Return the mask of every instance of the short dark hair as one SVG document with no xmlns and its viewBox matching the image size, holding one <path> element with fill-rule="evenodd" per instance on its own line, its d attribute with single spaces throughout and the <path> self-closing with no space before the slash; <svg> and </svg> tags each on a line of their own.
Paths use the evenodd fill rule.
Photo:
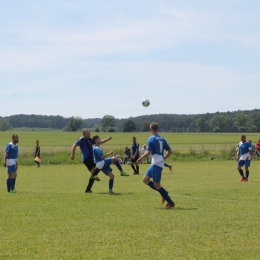
<svg viewBox="0 0 260 260">
<path fill-rule="evenodd" d="M 16 137 L 18 137 L 18 135 L 17 134 L 13 134 L 12 137 L 12 139 Z"/>
<path fill-rule="evenodd" d="M 100 138 L 99 137 L 98 135 L 97 135 L 93 137 L 92 143 L 95 144 L 95 141 Z"/>
<path fill-rule="evenodd" d="M 159 128 L 158 129 L 158 124 L 156 122 L 152 122 L 150 125 L 150 129 L 156 132 L 157 132 Z"/>
</svg>

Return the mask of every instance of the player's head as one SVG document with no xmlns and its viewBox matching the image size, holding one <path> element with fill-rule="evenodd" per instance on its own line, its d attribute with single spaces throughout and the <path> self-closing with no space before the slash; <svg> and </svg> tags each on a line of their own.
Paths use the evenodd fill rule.
<svg viewBox="0 0 260 260">
<path fill-rule="evenodd" d="M 144 143 L 143 148 L 146 148 L 146 144 L 145 145 Z"/>
<path fill-rule="evenodd" d="M 246 140 L 246 136 L 245 135 L 241 135 L 241 141 L 244 143 Z"/>
<path fill-rule="evenodd" d="M 12 142 L 15 144 L 19 142 L 19 138 L 17 134 L 13 134 L 12 137 Z"/>
<path fill-rule="evenodd" d="M 84 137 L 86 138 L 90 138 L 90 131 L 88 129 L 84 129 L 83 132 L 82 132 Z"/>
<path fill-rule="evenodd" d="M 134 137 L 132 139 L 134 144 L 135 142 L 136 144 L 136 137 Z"/>
<path fill-rule="evenodd" d="M 36 144 L 38 145 L 39 144 L 39 140 L 36 140 Z"/>
<path fill-rule="evenodd" d="M 93 137 L 93 144 L 95 145 L 99 145 L 100 144 L 100 140 L 99 135 L 98 137 L 97 135 Z"/>
<path fill-rule="evenodd" d="M 128 146 L 125 146 L 125 149 L 128 149 Z"/>
<path fill-rule="evenodd" d="M 156 134 L 158 131 L 159 130 L 158 125 L 156 122 L 152 122 L 150 125 L 150 131 L 152 134 Z"/>
</svg>

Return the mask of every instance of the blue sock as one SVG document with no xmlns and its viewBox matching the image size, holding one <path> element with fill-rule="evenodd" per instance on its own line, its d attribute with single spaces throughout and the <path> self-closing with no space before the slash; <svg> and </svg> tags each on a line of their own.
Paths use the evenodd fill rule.
<svg viewBox="0 0 260 260">
<path fill-rule="evenodd" d="M 154 188 L 154 183 L 151 181 L 149 181 L 148 186 L 149 186 L 153 189 L 157 191 L 155 187 Z"/>
<path fill-rule="evenodd" d="M 243 176 L 244 178 L 244 174 L 242 169 L 240 169 L 239 172 L 242 178 Z"/>
<path fill-rule="evenodd" d="M 6 181 L 7 187 L 7 191 L 10 192 L 11 184 L 11 179 L 7 179 Z"/>
<path fill-rule="evenodd" d="M 109 190 L 112 190 L 113 189 L 113 185 L 114 181 L 115 180 L 111 179 L 109 181 Z"/>
<path fill-rule="evenodd" d="M 249 171 L 246 171 L 246 177 L 248 180 L 249 175 Z"/>
<path fill-rule="evenodd" d="M 120 161 L 116 161 L 114 162 L 117 167 L 121 173 L 123 170 L 120 163 L 118 162 Z"/>
<path fill-rule="evenodd" d="M 169 203 L 173 203 L 173 202 L 169 196 L 166 190 L 162 187 L 157 191 L 161 194 L 161 195 L 164 199 L 165 197 L 165 200 Z"/>
<path fill-rule="evenodd" d="M 15 185 L 16 179 L 12 178 L 11 179 L 10 187 L 12 191 L 13 190 L 15 189 Z"/>
</svg>

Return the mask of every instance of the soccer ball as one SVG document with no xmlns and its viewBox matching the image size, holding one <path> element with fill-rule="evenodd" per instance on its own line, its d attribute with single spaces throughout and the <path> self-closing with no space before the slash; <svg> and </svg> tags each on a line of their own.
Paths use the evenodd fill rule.
<svg viewBox="0 0 260 260">
<path fill-rule="evenodd" d="M 150 105 L 150 101 L 148 99 L 144 99 L 142 102 L 142 104 L 144 107 L 148 107 Z"/>
</svg>

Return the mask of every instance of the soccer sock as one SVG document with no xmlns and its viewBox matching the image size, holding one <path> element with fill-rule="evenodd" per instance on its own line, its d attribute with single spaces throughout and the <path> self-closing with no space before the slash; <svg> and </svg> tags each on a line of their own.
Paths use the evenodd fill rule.
<svg viewBox="0 0 260 260">
<path fill-rule="evenodd" d="M 15 189 L 15 185 L 16 179 L 12 178 L 11 177 L 10 189 L 13 190 Z"/>
<path fill-rule="evenodd" d="M 242 169 L 240 169 L 239 172 L 242 177 L 244 177 L 244 174 Z"/>
<path fill-rule="evenodd" d="M 136 169 L 136 170 L 139 175 L 139 166 L 137 164 Z"/>
<path fill-rule="evenodd" d="M 86 190 L 91 190 L 92 187 L 94 183 L 95 179 L 92 178 L 92 175 L 89 179 L 89 182 L 87 187 Z"/>
<path fill-rule="evenodd" d="M 11 179 L 7 179 L 6 181 L 7 187 L 7 191 L 10 192 L 11 184 Z"/>
<path fill-rule="evenodd" d="M 100 169 L 96 168 L 93 174 L 92 175 L 92 176 L 96 176 L 100 171 Z"/>
<path fill-rule="evenodd" d="M 246 171 L 246 177 L 248 180 L 249 175 L 249 171 Z"/>
<path fill-rule="evenodd" d="M 154 187 L 154 183 L 151 181 L 149 181 L 148 186 L 157 191 L 158 190 Z"/>
<path fill-rule="evenodd" d="M 135 173 L 136 171 L 136 170 L 134 166 L 135 165 L 131 165 L 131 166 L 134 171 Z"/>
<path fill-rule="evenodd" d="M 123 170 L 120 163 L 118 162 L 120 161 L 116 161 L 114 162 L 116 166 L 119 170 L 121 173 Z"/>
<path fill-rule="evenodd" d="M 166 167 L 168 167 L 170 166 L 166 163 L 164 163 L 165 168 Z"/>
<path fill-rule="evenodd" d="M 165 200 L 169 203 L 173 203 L 173 202 L 169 196 L 166 190 L 162 187 L 158 190 L 158 191 Z"/>
<path fill-rule="evenodd" d="M 113 185 L 114 181 L 113 179 L 109 179 L 109 190 L 112 190 L 113 189 Z"/>
</svg>

